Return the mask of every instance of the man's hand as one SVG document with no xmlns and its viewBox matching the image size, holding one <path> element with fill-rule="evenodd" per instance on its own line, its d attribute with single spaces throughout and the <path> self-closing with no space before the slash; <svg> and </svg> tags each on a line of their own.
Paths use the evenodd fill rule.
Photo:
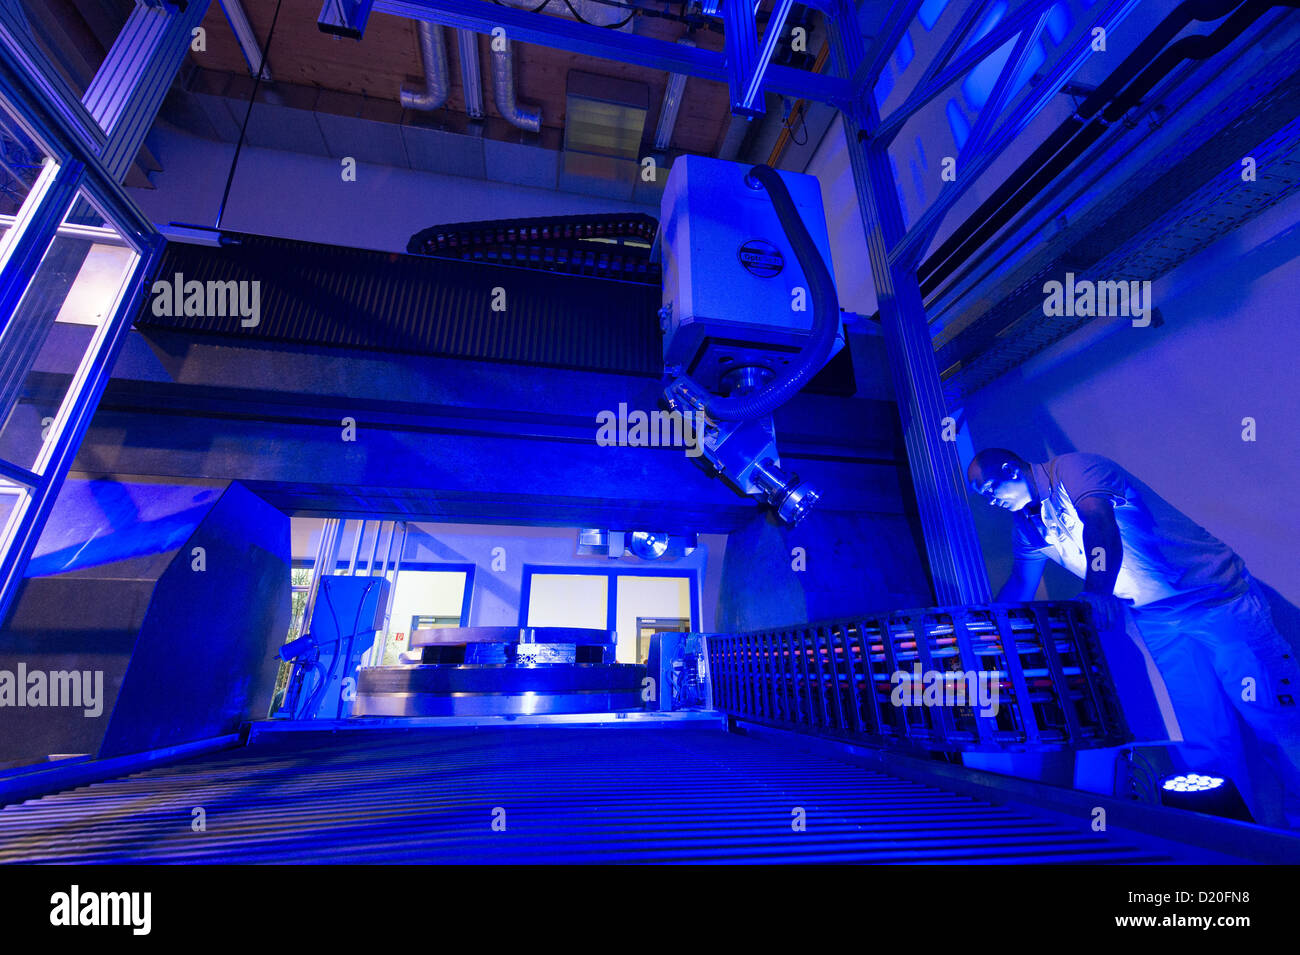
<svg viewBox="0 0 1300 955">
<path fill-rule="evenodd" d="M 1131 600 L 1118 598 L 1112 594 L 1101 594 L 1085 591 L 1078 595 L 1077 599 L 1091 606 L 1094 622 L 1098 630 L 1125 629 L 1125 607 L 1132 604 Z"/>
</svg>

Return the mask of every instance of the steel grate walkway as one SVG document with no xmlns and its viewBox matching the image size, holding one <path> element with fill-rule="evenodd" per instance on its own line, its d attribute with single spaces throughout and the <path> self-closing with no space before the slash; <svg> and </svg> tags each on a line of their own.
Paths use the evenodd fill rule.
<svg viewBox="0 0 1300 955">
<path fill-rule="evenodd" d="M 1183 861 L 1088 829 L 1087 822 L 1009 809 L 783 746 L 704 727 L 650 728 L 506 728 L 283 733 L 259 738 L 251 745 L 36 799 L 0 810 L 0 862 L 93 863 L 443 863 L 646 862 L 1115 863 Z M 790 825 L 795 806 L 807 811 L 807 831 L 795 832 Z M 196 806 L 206 813 L 206 832 L 191 829 Z M 505 809 L 505 831 L 492 831 L 495 808 Z"/>
</svg>

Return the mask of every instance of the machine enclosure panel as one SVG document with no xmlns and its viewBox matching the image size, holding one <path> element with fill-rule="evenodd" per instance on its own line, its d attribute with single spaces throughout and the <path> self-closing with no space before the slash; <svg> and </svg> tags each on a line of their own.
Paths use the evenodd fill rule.
<svg viewBox="0 0 1300 955">
<path fill-rule="evenodd" d="M 785 353 L 798 352 L 814 320 L 807 281 L 765 188 L 751 189 L 744 181 L 751 166 L 688 154 L 674 162 L 661 201 L 662 303 L 669 308 L 664 340 L 665 364 L 681 366 L 688 374 L 710 341 Z M 809 232 L 829 269 L 832 261 L 819 181 L 814 176 L 784 171 L 779 172 Z M 794 310 L 796 287 L 804 289 L 804 311 Z"/>
</svg>

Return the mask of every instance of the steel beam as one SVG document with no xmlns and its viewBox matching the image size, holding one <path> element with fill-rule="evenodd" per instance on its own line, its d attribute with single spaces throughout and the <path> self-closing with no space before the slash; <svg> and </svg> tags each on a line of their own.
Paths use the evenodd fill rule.
<svg viewBox="0 0 1300 955">
<path fill-rule="evenodd" d="M 358 40 L 362 39 L 375 0 L 325 0 L 318 21 L 318 28 L 323 32 Z"/>
<path fill-rule="evenodd" d="M 946 65 L 970 33 L 978 24 L 987 9 L 984 4 L 971 2 L 966 4 L 955 28 L 945 36 L 940 46 L 914 87 L 914 91 L 927 88 L 935 77 Z M 889 121 L 887 117 L 881 126 L 884 127 Z"/>
<path fill-rule="evenodd" d="M 1005 43 L 1050 10 L 1056 0 L 1028 0 L 945 66 L 946 61 L 960 44 L 962 37 L 978 24 L 978 16 L 964 17 L 954 34 L 949 37 L 915 88 L 902 105 L 883 119 L 875 135 L 881 141 L 891 141 L 902 126 L 925 105 L 942 93 Z M 984 9 L 982 4 L 972 4 L 970 9 L 982 14 Z"/>
<path fill-rule="evenodd" d="M 265 82 L 273 82 L 269 67 L 264 60 L 260 45 L 240 0 L 220 0 L 220 4 L 248 66 L 251 77 L 258 77 Z"/>
<path fill-rule="evenodd" d="M 793 5 L 793 0 L 775 0 L 775 6 L 767 24 L 754 69 L 744 84 L 744 105 L 751 107 L 761 103 L 761 95 L 765 72 L 771 67 L 771 60 L 785 26 L 790 10 Z"/>
<path fill-rule="evenodd" d="M 1091 54 L 1092 30 L 1100 26 L 1109 32 L 1137 5 L 1138 0 L 1111 0 L 1098 14 L 1091 27 L 1080 35 L 1048 73 L 988 136 L 986 142 L 959 168 L 956 180 L 945 183 L 935 200 L 891 250 L 891 260 L 901 263 L 913 261 L 923 254 L 948 211 L 991 165 L 1002 152 L 1030 123 Z"/>
<path fill-rule="evenodd" d="M 84 166 L 72 159 L 60 167 L 51 159 L 26 199 L 14 226 L 15 242 L 7 248 L 0 278 L 0 399 L 0 422 L 7 422 L 24 393 L 26 381 L 51 331 L 51 317 L 43 306 L 50 292 L 50 286 L 32 288 L 61 223 L 74 201 L 83 180 Z M 51 255 L 56 270 L 68 269 L 70 262 L 61 255 Z M 30 290 L 35 293 L 36 305 L 23 308 Z M 46 271 L 45 279 L 57 278 Z M 39 475 L 42 469 L 37 465 L 33 470 Z M 73 256 L 79 268 L 80 257 Z"/>
<path fill-rule="evenodd" d="M 725 27 L 726 61 L 731 99 L 731 110 L 734 115 L 755 115 L 763 112 L 762 93 L 764 78 L 794 0 L 777 0 L 768 21 L 761 45 L 757 39 L 756 17 L 758 4 L 752 0 L 728 0 L 723 10 Z"/>
<path fill-rule="evenodd" d="M 512 41 L 534 44 L 728 84 L 731 79 L 724 54 L 591 25 L 478 0 L 375 0 L 374 11 L 489 34 L 496 28 L 504 28 Z M 762 88 L 778 93 L 841 106 L 851 101 L 854 87 L 847 79 L 770 64 L 763 75 Z"/>
<path fill-rule="evenodd" d="M 746 98 L 745 79 L 755 74 L 758 57 L 756 29 L 756 7 L 748 0 L 726 0 L 723 10 L 724 26 L 724 39 L 732 115 L 753 115 L 763 111 L 755 108 Z"/>
<path fill-rule="evenodd" d="M 42 132 L 40 142 L 59 163 L 75 160 L 84 164 L 85 187 L 94 194 L 101 209 L 136 251 L 143 251 L 158 231 L 126 194 L 119 181 L 108 173 L 97 157 L 106 140 L 104 133 L 69 86 L 58 81 L 58 72 L 30 41 L 30 32 L 23 29 L 24 19 L 12 17 L 15 0 L 0 0 L 0 97 L 20 116 Z"/>
<path fill-rule="evenodd" d="M 4 460 L 0 460 L 0 478 L 15 484 L 31 489 L 35 489 L 43 483 L 42 478 L 33 472 Z"/>
<path fill-rule="evenodd" d="M 52 159 L 47 159 L 11 228 L 0 242 L 0 346 L 12 347 L 8 334 L 13 317 L 47 249 L 83 180 L 84 165 L 75 161 L 68 161 L 61 165 Z M 6 397 L 0 390 L 0 402 Z M 7 419 L 7 411 L 0 419 Z"/>
<path fill-rule="evenodd" d="M 923 0 L 908 0 L 892 5 L 889 14 L 879 32 L 873 39 L 870 49 L 863 52 L 852 72 L 852 86 L 864 96 L 874 98 L 874 91 L 884 66 L 895 51 L 903 36 L 910 27 Z M 852 3 L 826 3 L 818 6 L 836 23 L 836 28 L 843 31 L 853 29 L 855 36 L 854 42 L 860 49 L 862 45 L 858 29 L 857 12 Z M 843 9 L 835 13 L 831 11 L 836 5 Z"/>
<path fill-rule="evenodd" d="M 968 158 L 978 155 L 988 140 L 996 122 L 1016 92 L 1015 81 L 1028 63 L 1032 49 L 1046 23 L 1048 12 L 1043 11 L 1032 26 L 1026 27 L 1018 36 L 1011 54 L 1003 66 L 994 87 L 979 114 L 972 130 L 958 157 L 958 169 L 963 168 Z"/>
<path fill-rule="evenodd" d="M 108 168 L 101 157 L 111 144 L 92 112 L 60 78 L 57 70 L 34 43 L 20 6 L 13 0 L 0 0 L 0 97 L 43 146 L 58 167 L 41 195 L 30 193 L 19 218 L 30 220 L 13 226 L 4 272 L 6 323 L 77 193 L 87 195 L 113 224 L 127 244 L 140 254 L 125 292 L 91 339 L 46 441 L 30 473 L 37 483 L 21 478 L 32 489 L 19 504 L 0 543 L 0 624 L 5 619 L 23 578 L 28 559 L 42 531 L 69 468 L 78 451 L 144 295 L 146 286 L 164 242 L 156 229 L 123 192 L 119 180 L 121 173 Z"/>
<path fill-rule="evenodd" d="M 866 91 L 844 115 L 846 142 L 868 246 L 889 360 L 936 597 L 941 604 L 985 603 L 991 598 L 987 575 L 954 443 L 943 439 L 946 410 L 929 329 L 916 272 L 891 261 L 889 250 L 904 237 L 904 219 L 885 147 L 868 136 L 880 121 L 873 95 Z M 854 9 L 848 0 L 837 0 L 831 33 L 832 60 L 838 73 L 858 76 L 865 56 Z"/>
<path fill-rule="evenodd" d="M 34 44 L 34 33 L 19 0 L 0 0 L 0 45 L 9 51 L 7 58 L 13 65 L 14 75 L 21 77 L 38 95 L 28 97 L 26 89 L 21 94 L 24 101 L 36 99 L 43 103 L 57 103 L 68 104 L 60 119 L 72 138 L 92 151 L 97 151 L 102 147 L 106 137 L 96 121 L 79 101 L 78 97 L 59 71 L 54 68 Z M 16 108 L 21 112 L 25 103 L 18 103 Z"/>
</svg>

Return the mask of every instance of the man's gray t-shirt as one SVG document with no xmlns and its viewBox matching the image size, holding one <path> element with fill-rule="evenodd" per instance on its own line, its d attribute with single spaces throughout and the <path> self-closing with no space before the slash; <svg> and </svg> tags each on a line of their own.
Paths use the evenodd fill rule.
<svg viewBox="0 0 1300 955">
<path fill-rule="evenodd" d="M 1114 592 L 1117 597 L 1132 600 L 1137 608 L 1158 601 L 1172 603 L 1227 600 L 1246 592 L 1249 586 L 1243 561 L 1227 545 L 1202 528 L 1113 461 L 1098 455 L 1071 452 L 1030 467 L 1040 501 L 1041 529 L 1030 522 L 1031 508 L 1021 512 L 1015 526 L 1015 551 L 1018 559 L 1050 558 L 1080 578 L 1086 577 L 1089 562 L 1084 552 L 1083 527 L 1075 506 L 1088 497 L 1101 496 L 1111 501 L 1123 544 L 1123 557 Z"/>
</svg>

